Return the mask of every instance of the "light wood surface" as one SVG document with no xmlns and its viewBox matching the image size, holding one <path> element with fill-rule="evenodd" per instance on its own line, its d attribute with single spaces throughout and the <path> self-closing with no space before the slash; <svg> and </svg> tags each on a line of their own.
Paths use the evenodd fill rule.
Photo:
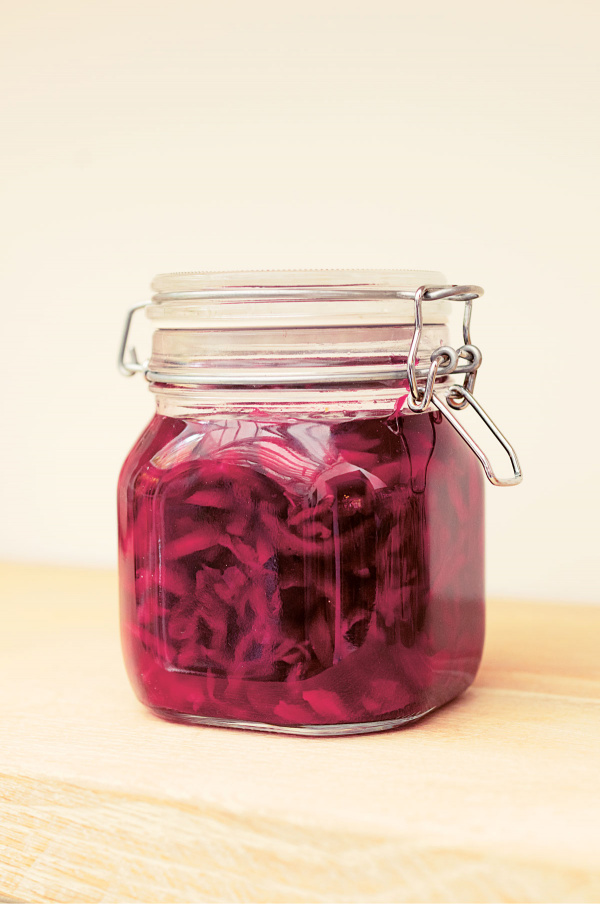
<svg viewBox="0 0 600 904">
<path fill-rule="evenodd" d="M 411 727 L 386 734 L 335 739 L 302 738 L 170 724 L 147 714 L 130 691 L 121 661 L 117 625 L 116 580 L 112 573 L 20 566 L 0 567 L 2 629 L 0 635 L 0 895 L 33 902 L 202 902 L 599 901 L 600 892 L 600 607 L 491 602 L 485 658 L 475 686 L 459 699 Z"/>
</svg>

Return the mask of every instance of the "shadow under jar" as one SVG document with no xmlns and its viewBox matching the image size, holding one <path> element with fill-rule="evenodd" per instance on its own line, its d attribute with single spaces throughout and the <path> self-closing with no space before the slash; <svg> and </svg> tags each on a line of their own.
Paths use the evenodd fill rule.
<svg viewBox="0 0 600 904">
<path fill-rule="evenodd" d="M 449 301 L 435 298 L 435 290 L 470 307 L 476 287 L 445 287 L 441 274 L 408 271 L 165 274 L 154 281 L 155 296 L 145 311 L 156 324 L 150 361 L 125 360 L 126 335 L 120 359 L 124 372 L 146 372 L 158 410 L 130 453 L 120 474 L 118 494 L 122 641 L 129 675 L 140 700 L 161 716 L 174 720 L 306 734 L 334 735 L 384 730 L 415 719 L 456 697 L 473 682 L 481 657 L 484 637 L 483 472 L 451 413 L 468 403 L 449 374 L 463 371 L 473 381 L 480 358 L 447 347 Z"/>
</svg>

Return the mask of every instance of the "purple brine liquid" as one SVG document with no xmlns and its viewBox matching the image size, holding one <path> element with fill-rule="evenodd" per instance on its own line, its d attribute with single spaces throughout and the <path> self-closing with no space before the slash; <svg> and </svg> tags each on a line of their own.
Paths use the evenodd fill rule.
<svg viewBox="0 0 600 904">
<path fill-rule="evenodd" d="M 142 702 L 173 719 L 255 723 L 289 729 L 370 725 L 408 721 L 450 700 L 472 683 L 482 654 L 484 627 L 483 547 L 483 480 L 479 464 L 465 444 L 436 412 L 385 419 L 263 421 L 240 418 L 205 421 L 155 416 L 126 461 L 119 482 L 120 560 L 123 644 L 130 678 Z"/>
</svg>

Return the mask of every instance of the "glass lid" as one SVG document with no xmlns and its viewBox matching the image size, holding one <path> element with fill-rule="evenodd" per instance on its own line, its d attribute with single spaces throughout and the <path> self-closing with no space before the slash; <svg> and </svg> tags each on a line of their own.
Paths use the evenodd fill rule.
<svg viewBox="0 0 600 904">
<path fill-rule="evenodd" d="M 445 277 L 437 271 L 405 270 L 330 270 L 247 271 L 171 273 L 156 276 L 152 284 L 154 295 L 146 313 L 150 319 L 193 322 L 200 327 L 210 326 L 219 328 L 280 327 L 353 325 L 406 324 L 414 322 L 414 291 L 422 285 L 441 287 L 447 285 Z M 442 324 L 447 321 L 450 304 L 443 300 L 428 300 L 423 309 L 424 323 Z"/>
</svg>

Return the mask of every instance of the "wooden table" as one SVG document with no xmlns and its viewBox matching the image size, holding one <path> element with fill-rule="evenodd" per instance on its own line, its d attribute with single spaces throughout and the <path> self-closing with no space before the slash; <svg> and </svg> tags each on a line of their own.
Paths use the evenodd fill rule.
<svg viewBox="0 0 600 904">
<path fill-rule="evenodd" d="M 35 902 L 106 902 L 595 901 L 600 898 L 600 607 L 492 602 L 485 659 L 475 686 L 458 700 L 409 728 L 384 734 L 335 739 L 313 739 L 168 724 L 145 712 L 130 692 L 121 662 L 117 626 L 116 580 L 112 573 L 4 565 L 0 570 L 2 629 L 0 636 L 0 896 Z"/>
</svg>

